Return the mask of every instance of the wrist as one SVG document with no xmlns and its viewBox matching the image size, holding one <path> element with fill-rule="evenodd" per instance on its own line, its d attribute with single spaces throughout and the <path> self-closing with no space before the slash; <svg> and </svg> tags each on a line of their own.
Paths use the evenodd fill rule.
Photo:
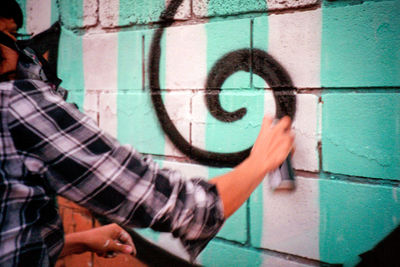
<svg viewBox="0 0 400 267">
<path fill-rule="evenodd" d="M 240 165 L 246 172 L 248 176 L 256 178 L 256 180 L 263 179 L 266 175 L 267 173 L 271 171 L 270 167 L 269 166 L 266 162 L 262 162 L 258 159 L 250 155 L 250 156 L 243 161 Z"/>
<path fill-rule="evenodd" d="M 65 236 L 65 240 L 63 249 L 60 255 L 60 257 L 69 256 L 67 255 L 76 254 L 80 254 L 85 252 L 88 251 L 88 238 L 85 234 L 84 232 L 77 232 L 79 233 L 74 233 L 68 234 Z"/>
</svg>

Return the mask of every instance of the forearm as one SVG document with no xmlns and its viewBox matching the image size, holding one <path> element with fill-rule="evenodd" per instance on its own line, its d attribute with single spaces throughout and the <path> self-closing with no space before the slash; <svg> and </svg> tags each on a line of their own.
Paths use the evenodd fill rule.
<svg viewBox="0 0 400 267">
<path fill-rule="evenodd" d="M 216 185 L 224 207 L 224 216 L 226 220 L 229 217 L 248 199 L 251 194 L 261 182 L 264 178 L 265 174 L 251 159 L 246 159 L 234 169 L 232 171 L 220 176 L 214 178 L 209 181 Z"/>
</svg>

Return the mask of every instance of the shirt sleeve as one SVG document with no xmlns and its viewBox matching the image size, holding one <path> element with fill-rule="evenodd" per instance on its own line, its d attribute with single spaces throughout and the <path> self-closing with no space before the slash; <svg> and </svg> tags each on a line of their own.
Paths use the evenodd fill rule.
<svg viewBox="0 0 400 267">
<path fill-rule="evenodd" d="M 104 132 L 87 116 L 78 111 L 72 104 L 67 103 L 44 82 L 30 80 L 14 81 L 14 88 L 9 104 L 9 129 L 18 152 L 23 156 L 25 165 L 31 172 L 40 173 L 55 192 L 118 223 L 131 227 L 150 227 L 156 231 L 171 232 L 175 237 L 180 238 L 192 259 L 196 257 L 221 227 L 224 221 L 222 204 L 215 186 L 199 178 L 184 178 L 179 172 L 165 169 L 159 169 L 150 157 L 143 156 L 129 146 L 122 146 L 113 138 Z"/>
</svg>

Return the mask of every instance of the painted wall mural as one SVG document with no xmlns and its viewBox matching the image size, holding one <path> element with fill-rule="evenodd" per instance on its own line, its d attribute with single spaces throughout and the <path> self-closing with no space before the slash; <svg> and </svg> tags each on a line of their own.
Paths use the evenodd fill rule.
<svg viewBox="0 0 400 267">
<path fill-rule="evenodd" d="M 219 97 L 220 90 L 225 81 L 232 75 L 239 71 L 252 72 L 262 78 L 274 90 L 277 110 L 276 113 L 278 118 L 288 115 L 293 118 L 295 113 L 295 97 L 294 93 L 295 89 L 289 76 L 279 63 L 264 51 L 257 49 L 244 48 L 227 53 L 214 64 L 207 78 L 205 100 L 208 110 L 213 117 L 222 122 L 232 122 L 242 119 L 246 114 L 246 108 L 241 108 L 232 112 L 226 111 L 222 106 Z M 168 137 L 179 150 L 187 156 L 200 163 L 208 166 L 229 167 L 235 166 L 244 160 L 250 153 L 251 147 L 239 152 L 222 153 L 206 151 L 193 146 L 181 135 L 171 120 L 163 103 L 160 91 L 160 83 L 159 79 L 160 73 L 161 39 L 166 27 L 171 26 L 174 20 L 170 20 L 170 22 L 156 30 L 152 40 L 149 58 L 149 81 L 152 99 L 154 107 L 162 128 Z M 167 20 L 169 16 L 173 18 L 182 2 L 182 0 L 170 1 L 168 6 L 163 12 L 160 20 Z"/>
<path fill-rule="evenodd" d="M 51 59 L 63 81 L 62 86 L 70 90 L 69 101 L 75 102 L 103 128 L 124 143 L 130 144 L 143 153 L 149 154 L 164 167 L 176 168 L 188 176 L 201 176 L 207 179 L 227 171 L 245 158 L 257 135 L 263 114 L 268 113 L 279 117 L 287 113 L 294 118 L 293 127 L 296 133 L 296 152 L 293 157 L 297 186 L 294 192 L 273 192 L 265 180 L 242 208 L 227 221 L 223 229 L 199 257 L 197 263 L 206 266 L 355 266 L 361 258 L 370 259 L 384 251 L 398 247 L 393 240 L 398 238 L 400 219 L 399 193 L 400 177 L 400 62 L 400 2 L 396 0 L 334 1 L 303 0 L 299 1 L 249 0 L 153 0 L 145 1 L 117 0 L 49 0 L 34 6 L 32 0 L 21 0 L 27 19 L 23 31 L 37 33 L 48 28 L 56 21 L 60 22 L 60 35 L 56 39 L 53 31 L 51 44 L 59 44 Z M 170 235 L 139 229 L 140 236 L 163 249 L 156 254 L 166 251 L 184 260 L 172 259 L 168 253 L 161 257 L 184 265 L 187 258 L 182 248 Z M 42 35 L 35 39 L 40 43 L 47 38 Z"/>
</svg>

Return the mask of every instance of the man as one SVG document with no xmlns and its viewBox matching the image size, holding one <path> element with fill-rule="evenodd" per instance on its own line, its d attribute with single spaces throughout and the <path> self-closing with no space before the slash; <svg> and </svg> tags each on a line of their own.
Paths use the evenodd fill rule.
<svg viewBox="0 0 400 267">
<path fill-rule="evenodd" d="M 158 231 L 168 231 L 180 239 L 192 258 L 196 257 L 208 242 L 218 232 L 224 221 L 243 204 L 269 171 L 276 169 L 288 155 L 293 146 L 293 136 L 290 130 L 290 119 L 285 117 L 273 127 L 271 118 L 265 118 L 260 133 L 248 158 L 230 172 L 207 182 L 198 178 L 184 179 L 179 172 L 159 168 L 149 157 L 141 155 L 129 146 L 122 146 L 113 138 L 99 129 L 91 119 L 63 100 L 56 85 L 47 79 L 36 56 L 28 50 L 21 50 L 16 44 L 13 36 L 21 25 L 22 13 L 13 0 L 2 0 L 0 7 L 0 45 L 2 56 L 0 67 L 0 77 L 5 82 L 0 83 L 0 223 L 0 266 L 50 266 L 54 264 L 63 246 L 63 233 L 59 216 L 50 196 L 56 194 L 67 198 L 122 225 L 133 227 L 149 227 Z"/>
</svg>

